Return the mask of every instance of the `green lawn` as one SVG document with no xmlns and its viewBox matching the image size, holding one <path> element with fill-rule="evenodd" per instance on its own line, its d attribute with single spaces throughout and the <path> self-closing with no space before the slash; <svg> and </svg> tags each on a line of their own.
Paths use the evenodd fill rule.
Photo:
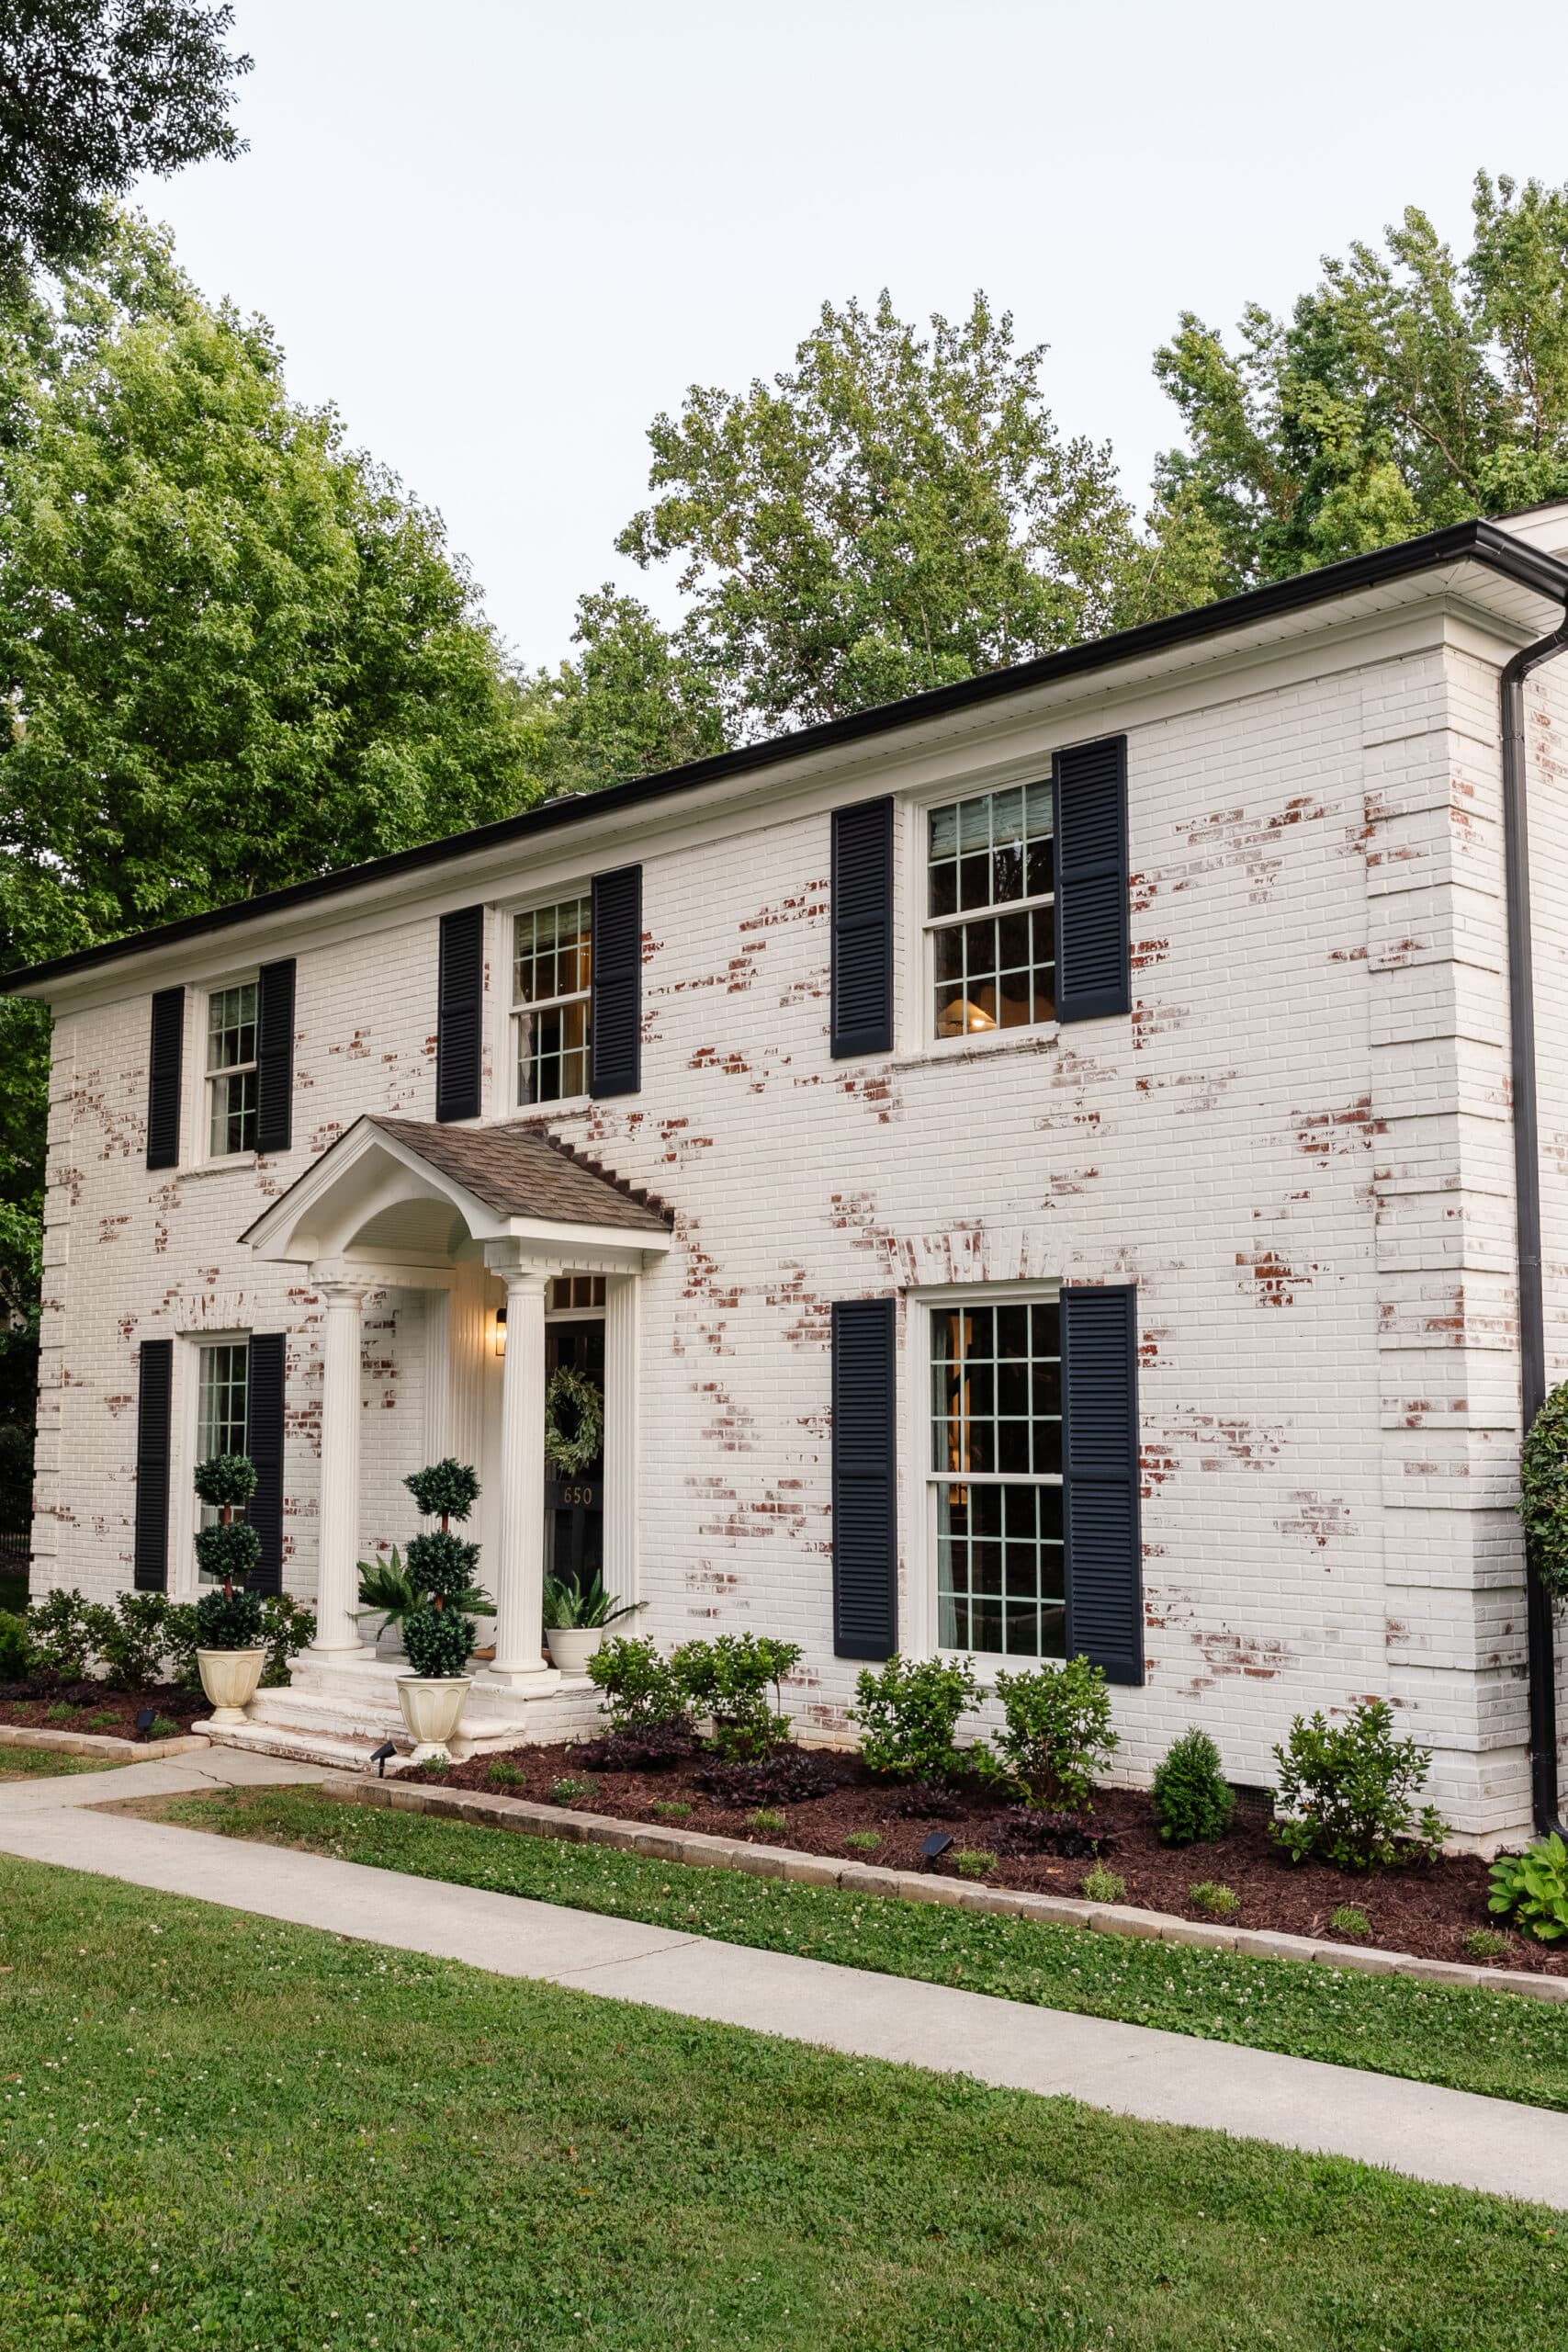
<svg viewBox="0 0 1568 2352">
<path fill-rule="evenodd" d="M 1540 2211 L 1390 2179 L 1334 2159 L 1309 2159 L 824 2052 L 256 1919 L 78 1874 L 0 1860 L 0 2346 L 160 2352 L 207 2343 L 281 2352 L 510 2352 L 558 2345 L 619 2352 L 755 2346 L 761 2352 L 956 2352 L 1114 2346 L 1121 2352 L 1538 2352 L 1560 2324 L 1567 2220 Z"/>
<path fill-rule="evenodd" d="M 1321 1964 L 1253 1960 L 1194 1947 L 1173 1946 L 747 1876 L 721 1869 L 686 1868 L 615 1851 L 361 1806 L 302 1787 L 169 1800 L 162 1817 L 189 1826 L 306 1847 L 369 1864 L 703 1933 L 729 1942 L 794 1952 L 1031 2002 L 1460 2087 L 1547 2107 L 1568 2108 L 1568 2006 L 1334 1970 Z"/>
<path fill-rule="evenodd" d="M 0 1781 L 41 1777 L 56 1777 L 113 1769 L 118 1759 L 78 1757 L 63 1751 L 26 1749 L 0 1745 Z"/>
</svg>

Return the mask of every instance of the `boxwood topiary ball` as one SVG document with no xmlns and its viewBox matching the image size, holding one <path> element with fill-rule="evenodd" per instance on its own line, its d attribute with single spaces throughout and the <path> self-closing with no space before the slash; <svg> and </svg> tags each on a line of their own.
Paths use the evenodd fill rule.
<svg viewBox="0 0 1568 2352">
<path fill-rule="evenodd" d="M 201 1501 L 216 1507 L 242 1505 L 254 1494 L 257 1479 L 256 1467 L 246 1454 L 215 1454 L 198 1464 L 194 1475 L 194 1487 Z"/>
<path fill-rule="evenodd" d="M 409 1613 L 403 1621 L 403 1639 L 411 1674 L 424 1679 L 452 1679 L 465 1674 L 477 1631 L 473 1621 L 456 1611 L 423 1605 Z"/>
<path fill-rule="evenodd" d="M 449 1456 L 435 1464 L 406 1476 L 403 1483 L 412 1496 L 421 1512 L 428 1516 L 443 1515 L 461 1521 L 468 1518 L 481 1489 L 474 1469 Z"/>
</svg>

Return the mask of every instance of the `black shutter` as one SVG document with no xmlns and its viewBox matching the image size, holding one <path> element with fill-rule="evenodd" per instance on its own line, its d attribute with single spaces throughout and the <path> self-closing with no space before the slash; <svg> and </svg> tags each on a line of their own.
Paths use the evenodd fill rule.
<svg viewBox="0 0 1568 2352">
<path fill-rule="evenodd" d="M 897 1648 L 897 1541 L 896 1341 L 895 1301 L 883 1298 L 833 1303 L 832 1313 L 832 1515 L 835 1656 L 881 1661 Z"/>
<path fill-rule="evenodd" d="M 155 992 L 152 998 L 146 1159 L 149 1170 L 178 1166 L 180 1155 L 181 1088 L 186 989 L 180 985 Z"/>
<path fill-rule="evenodd" d="M 596 1098 L 637 1093 L 640 1088 L 642 915 L 641 909 L 641 866 L 632 865 L 592 876 L 592 894 L 590 1091 Z"/>
<path fill-rule="evenodd" d="M 284 1493 L 283 1472 L 285 1421 L 285 1336 L 281 1334 L 253 1334 L 249 1342 L 246 1451 L 257 1472 L 257 1484 L 245 1514 L 261 1537 L 260 1559 L 252 1579 L 252 1589 L 265 1595 L 282 1590 Z"/>
<path fill-rule="evenodd" d="M 1061 1294 L 1068 1654 L 1086 1656 L 1115 1683 L 1142 1684 L 1144 1678 L 1140 1510 L 1140 1452 L 1136 1382 L 1137 1320 L 1135 1286 L 1065 1287 Z"/>
<path fill-rule="evenodd" d="M 476 905 L 443 915 L 440 925 L 437 1028 L 436 1119 L 442 1123 L 477 1117 L 480 1110 L 481 1059 L 484 989 L 484 907 Z"/>
<path fill-rule="evenodd" d="M 892 1052 L 893 1041 L 893 801 L 886 797 L 835 810 L 832 815 L 830 1048 L 833 1057 L 855 1057 Z"/>
<path fill-rule="evenodd" d="M 258 978 L 257 1069 L 258 1101 L 256 1149 L 263 1154 L 284 1154 L 290 1148 L 296 967 L 293 958 L 262 966 Z"/>
<path fill-rule="evenodd" d="M 1115 737 L 1058 752 L 1054 761 L 1056 868 L 1057 1017 L 1063 1023 L 1130 1012 L 1129 877 L 1125 737 Z"/>
<path fill-rule="evenodd" d="M 173 1340 L 141 1341 L 140 1351 L 133 1560 L 133 1584 L 137 1590 L 165 1590 L 167 1585 Z"/>
</svg>

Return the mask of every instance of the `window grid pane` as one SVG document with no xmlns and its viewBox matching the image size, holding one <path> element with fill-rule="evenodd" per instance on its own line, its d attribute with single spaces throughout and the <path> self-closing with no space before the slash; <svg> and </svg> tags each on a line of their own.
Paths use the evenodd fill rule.
<svg viewBox="0 0 1568 2352">
<path fill-rule="evenodd" d="M 250 982 L 214 991 L 209 996 L 207 1063 L 209 1098 L 209 1152 L 217 1158 L 256 1148 L 258 1083 L 255 1070 L 258 984 Z"/>
<path fill-rule="evenodd" d="M 1055 1303 L 1018 1301 L 939 1310 L 932 1317 L 931 1469 L 937 1490 L 939 1642 L 947 1648 L 1011 1657 L 1065 1656 L 1066 1597 L 1063 1520 L 1059 1308 Z"/>
<path fill-rule="evenodd" d="M 517 916 L 514 925 L 513 1000 L 516 1030 L 517 1100 L 523 1104 L 558 1100 L 588 1092 L 589 1077 L 592 901 L 585 896 Z"/>
<path fill-rule="evenodd" d="M 929 815 L 928 917 L 933 921 L 934 1035 L 948 1037 L 1036 1024 L 1055 1018 L 1054 795 L 1049 782 L 972 797 L 934 809 Z"/>
<path fill-rule="evenodd" d="M 216 1454 L 243 1453 L 246 1450 L 249 1355 L 248 1341 L 205 1346 L 199 1351 L 197 1459 L 202 1462 Z M 221 1515 L 215 1506 L 202 1505 L 199 1522 L 204 1526 L 215 1524 Z M 235 1517 L 244 1517 L 243 1507 L 235 1506 Z"/>
</svg>

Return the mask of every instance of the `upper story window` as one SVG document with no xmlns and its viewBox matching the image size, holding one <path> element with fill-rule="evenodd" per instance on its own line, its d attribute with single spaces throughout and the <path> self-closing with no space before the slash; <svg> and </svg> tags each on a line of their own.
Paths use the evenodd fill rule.
<svg viewBox="0 0 1568 2352">
<path fill-rule="evenodd" d="M 1066 1645 L 1066 1575 L 1063 1518 L 1060 1308 L 1056 1301 L 1021 1301 L 945 1307 L 931 1312 L 931 1447 L 927 1482 L 934 1491 L 939 1644 L 943 1648 L 1018 1657 L 1063 1657 Z"/>
<path fill-rule="evenodd" d="M 942 1039 L 1037 1024 L 1055 1017 L 1054 797 L 1049 781 L 943 804 L 929 812 L 927 931 L 935 1036 Z"/>
<path fill-rule="evenodd" d="M 207 1082 L 209 1097 L 209 1151 L 215 1158 L 256 1149 L 258 1097 L 257 1054 L 258 985 L 254 980 L 214 990 L 208 999 Z"/>
<path fill-rule="evenodd" d="M 587 1094 L 589 1083 L 592 901 L 586 895 L 515 917 L 513 1000 L 518 1103 L 528 1104 Z"/>
</svg>

